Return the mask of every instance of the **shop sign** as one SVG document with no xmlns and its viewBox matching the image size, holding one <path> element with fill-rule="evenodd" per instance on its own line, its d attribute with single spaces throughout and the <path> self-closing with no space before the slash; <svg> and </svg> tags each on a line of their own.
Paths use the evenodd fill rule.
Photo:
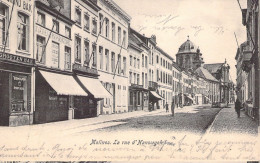
<svg viewBox="0 0 260 163">
<path fill-rule="evenodd" d="M 58 98 L 55 91 L 51 89 L 49 91 L 49 100 L 52 101 L 57 101 Z"/>
<path fill-rule="evenodd" d="M 12 81 L 13 86 L 13 90 L 22 91 L 24 91 L 24 81 L 25 83 L 27 79 L 26 76 L 15 76 L 14 74 L 13 79 L 13 83 Z"/>
<path fill-rule="evenodd" d="M 62 43 L 68 46 L 71 46 L 71 40 L 65 37 L 60 35 L 53 32 L 52 32 L 51 36 L 52 40 L 58 42 L 58 43 Z M 49 37 L 50 31 L 50 30 L 45 28 L 38 25 L 36 25 L 36 33 L 37 33 L 43 36 L 48 37 Z"/>
<path fill-rule="evenodd" d="M 32 64 L 31 65 L 34 63 L 34 59 L 24 57 L 20 56 L 17 56 L 12 54 L 4 53 L 5 54 L 1 53 L 0 54 L 0 59 L 11 61 L 16 62 L 28 64 Z"/>
<path fill-rule="evenodd" d="M 14 2 L 14 5 L 24 10 L 25 11 L 31 12 L 32 14 L 33 5 L 32 4 L 33 0 L 6 0 L 9 2 L 13 4 Z"/>
</svg>

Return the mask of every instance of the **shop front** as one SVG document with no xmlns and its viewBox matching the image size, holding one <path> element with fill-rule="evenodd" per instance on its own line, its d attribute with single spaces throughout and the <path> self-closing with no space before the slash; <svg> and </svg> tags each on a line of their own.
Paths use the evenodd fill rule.
<svg viewBox="0 0 260 163">
<path fill-rule="evenodd" d="M 163 100 L 163 96 L 162 98 L 156 91 L 150 91 L 149 94 L 149 111 L 152 111 L 157 109 L 159 100 Z"/>
<path fill-rule="evenodd" d="M 13 126 L 28 125 L 32 124 L 33 120 L 32 108 L 31 104 L 32 100 L 31 82 L 32 76 L 32 68 L 34 63 L 33 59 L 28 58 L 5 53 L 5 54 L 1 53 L 0 56 L 0 126 Z"/>
<path fill-rule="evenodd" d="M 81 97 L 83 98 L 89 96 L 81 87 L 77 82 L 72 75 L 72 73 L 56 72 L 45 70 L 38 70 L 36 73 L 36 93 L 35 91 L 36 96 L 35 100 L 36 104 L 35 111 L 35 123 L 45 123 L 58 121 L 69 120 L 69 110 L 72 106 L 71 105 L 71 98 L 74 96 Z"/>
<path fill-rule="evenodd" d="M 129 101 L 128 110 L 129 112 L 136 111 L 144 110 L 148 110 L 148 100 L 149 102 L 148 90 L 143 88 L 143 86 L 141 85 L 132 84 L 129 88 Z"/>
<path fill-rule="evenodd" d="M 94 117 L 98 116 L 97 102 L 106 98 L 112 98 L 112 95 L 106 89 L 99 80 L 98 78 L 94 78 L 87 76 L 80 75 L 76 75 L 75 78 L 76 80 L 81 86 L 89 95 L 87 98 L 83 97 L 79 99 L 80 98 L 76 97 L 74 99 L 74 105 L 77 109 L 77 111 L 75 113 L 76 117 L 74 118 L 83 118 Z"/>
</svg>

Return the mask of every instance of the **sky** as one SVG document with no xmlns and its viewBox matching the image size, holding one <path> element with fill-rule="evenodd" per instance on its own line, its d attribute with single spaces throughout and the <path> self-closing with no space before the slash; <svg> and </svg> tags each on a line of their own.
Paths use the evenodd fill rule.
<svg viewBox="0 0 260 163">
<path fill-rule="evenodd" d="M 235 56 L 238 48 L 235 36 L 236 33 L 238 43 L 239 45 L 246 41 L 246 28 L 242 24 L 242 14 L 237 0 L 114 0 L 123 10 L 131 16 L 130 26 L 134 29 L 148 37 L 154 34 L 157 40 L 157 45 L 160 47 L 175 59 L 175 56 L 180 46 L 189 38 L 195 45 L 199 47 L 203 56 L 205 63 L 223 63 L 226 59 L 231 68 L 230 71 L 232 81 L 236 83 L 236 71 L 235 64 L 236 66 Z M 240 0 L 241 7 L 246 9 L 246 0 Z"/>
</svg>

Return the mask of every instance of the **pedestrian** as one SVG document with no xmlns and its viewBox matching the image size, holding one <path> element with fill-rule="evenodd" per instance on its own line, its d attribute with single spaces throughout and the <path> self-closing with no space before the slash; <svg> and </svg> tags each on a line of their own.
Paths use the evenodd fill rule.
<svg viewBox="0 0 260 163">
<path fill-rule="evenodd" d="M 175 105 L 173 101 L 171 107 L 172 116 L 174 116 L 174 113 Z"/>
<path fill-rule="evenodd" d="M 238 118 L 240 118 L 240 115 L 241 103 L 237 97 L 237 99 L 235 103 L 235 110 L 237 113 Z"/>
<path fill-rule="evenodd" d="M 169 112 L 168 104 L 167 101 L 165 105 L 166 111 L 167 112 Z"/>
</svg>

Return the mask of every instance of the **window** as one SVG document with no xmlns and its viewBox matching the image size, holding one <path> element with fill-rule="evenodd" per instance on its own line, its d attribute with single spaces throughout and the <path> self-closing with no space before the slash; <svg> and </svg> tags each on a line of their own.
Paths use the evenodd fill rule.
<svg viewBox="0 0 260 163">
<path fill-rule="evenodd" d="M 144 72 L 142 72 L 142 84 L 144 87 Z"/>
<path fill-rule="evenodd" d="M 86 13 L 84 16 L 84 30 L 85 30 L 89 31 L 90 29 L 90 18 L 88 14 Z"/>
<path fill-rule="evenodd" d="M 144 55 L 142 55 L 142 67 L 144 67 Z"/>
<path fill-rule="evenodd" d="M 122 28 L 118 27 L 118 44 L 121 45 L 122 44 L 121 41 L 121 29 Z"/>
<path fill-rule="evenodd" d="M 145 74 L 145 87 L 149 86 L 148 85 L 148 77 L 146 72 Z"/>
<path fill-rule="evenodd" d="M 24 112 L 28 110 L 29 109 L 30 93 L 30 86 L 29 81 L 30 83 L 30 79 L 28 76 L 17 74 L 12 74 L 12 82 L 11 99 L 11 112 Z"/>
<path fill-rule="evenodd" d="M 130 66 L 132 66 L 132 56 L 130 54 Z"/>
<path fill-rule="evenodd" d="M 36 62 L 44 64 L 45 62 L 45 53 L 46 55 L 45 48 L 45 38 L 37 35 L 37 43 L 36 47 L 37 45 L 36 54 Z"/>
<path fill-rule="evenodd" d="M 140 66 L 140 61 L 141 60 L 137 59 L 137 67 L 139 70 Z"/>
<path fill-rule="evenodd" d="M 148 65 L 147 56 L 145 56 L 145 67 L 148 68 Z"/>
<path fill-rule="evenodd" d="M 140 76 L 141 75 L 137 74 L 137 83 L 139 86 L 140 82 Z"/>
<path fill-rule="evenodd" d="M 115 23 L 112 22 L 112 41 L 115 42 Z"/>
<path fill-rule="evenodd" d="M 76 8 L 75 11 L 75 20 L 76 24 L 80 25 L 81 27 L 81 10 L 78 8 Z"/>
<path fill-rule="evenodd" d="M 45 15 L 43 13 L 37 12 L 37 23 L 43 26 L 45 26 Z"/>
<path fill-rule="evenodd" d="M 0 45 L 4 45 L 6 37 L 6 31 L 7 23 L 8 19 L 7 18 L 8 8 L 4 5 L 1 3 L 0 4 Z"/>
<path fill-rule="evenodd" d="M 129 82 L 131 85 L 132 81 L 132 72 L 129 72 Z"/>
<path fill-rule="evenodd" d="M 157 59 L 157 64 L 159 64 L 159 57 L 158 54 L 156 58 L 157 58 L 156 61 Z"/>
<path fill-rule="evenodd" d="M 65 35 L 66 37 L 71 38 L 71 28 L 70 28 L 66 26 L 65 27 Z"/>
<path fill-rule="evenodd" d="M 92 33 L 96 35 L 97 33 L 97 23 L 96 19 L 93 19 L 92 22 L 93 27 L 92 32 Z"/>
<path fill-rule="evenodd" d="M 93 60 L 93 64 L 92 65 L 93 67 L 97 67 L 97 52 L 96 48 L 97 50 L 96 44 L 92 44 Z"/>
<path fill-rule="evenodd" d="M 136 73 L 134 73 L 134 79 L 133 84 L 136 84 Z"/>
<path fill-rule="evenodd" d="M 28 51 L 29 47 L 29 39 L 28 41 L 29 37 L 28 33 L 29 31 L 29 17 L 26 15 L 22 13 L 18 12 L 18 26 L 17 24 L 18 32 L 18 50 L 23 50 Z"/>
<path fill-rule="evenodd" d="M 53 20 L 53 31 L 59 33 L 59 22 L 55 20 Z"/>
<path fill-rule="evenodd" d="M 99 33 L 102 34 L 103 34 L 103 15 L 101 14 L 99 14 Z"/>
<path fill-rule="evenodd" d="M 106 63 L 105 62 L 106 67 L 106 71 L 109 71 L 109 50 L 107 48 L 105 51 Z"/>
<path fill-rule="evenodd" d="M 89 63 L 89 53 L 90 51 L 89 42 L 90 41 L 86 40 L 84 42 L 84 65 L 85 63 L 88 67 L 89 65 L 88 66 Z"/>
<path fill-rule="evenodd" d="M 59 68 L 59 44 L 55 42 L 52 42 L 52 51 L 51 55 L 52 53 L 51 58 L 51 66 L 55 68 Z"/>
<path fill-rule="evenodd" d="M 136 58 L 134 56 L 134 67 L 136 67 Z"/>
<path fill-rule="evenodd" d="M 105 21 L 106 23 L 105 31 L 105 35 L 108 39 L 109 37 L 109 19 L 107 17 Z"/>
<path fill-rule="evenodd" d="M 126 61 L 126 57 L 123 57 L 123 75 L 126 75 L 126 64 L 127 66 Z"/>
<path fill-rule="evenodd" d="M 103 47 L 99 46 L 99 63 L 100 63 L 99 67 L 102 71 L 103 67 Z"/>
<path fill-rule="evenodd" d="M 126 39 L 127 35 L 126 37 L 126 31 L 123 31 L 123 47 L 126 47 Z"/>
<path fill-rule="evenodd" d="M 122 55 L 118 54 L 118 73 L 120 76 L 121 72 L 121 56 Z"/>
<path fill-rule="evenodd" d="M 75 38 L 75 61 L 81 63 L 81 38 L 77 36 Z"/>
<path fill-rule="evenodd" d="M 111 54 L 111 70 L 114 74 L 115 70 L 115 53 L 113 51 Z"/>
<path fill-rule="evenodd" d="M 159 80 L 159 76 L 160 74 L 158 68 L 157 70 L 157 83 Z"/>
<path fill-rule="evenodd" d="M 70 47 L 66 47 L 65 45 L 65 70 L 70 70 L 71 68 L 71 48 Z"/>
</svg>

